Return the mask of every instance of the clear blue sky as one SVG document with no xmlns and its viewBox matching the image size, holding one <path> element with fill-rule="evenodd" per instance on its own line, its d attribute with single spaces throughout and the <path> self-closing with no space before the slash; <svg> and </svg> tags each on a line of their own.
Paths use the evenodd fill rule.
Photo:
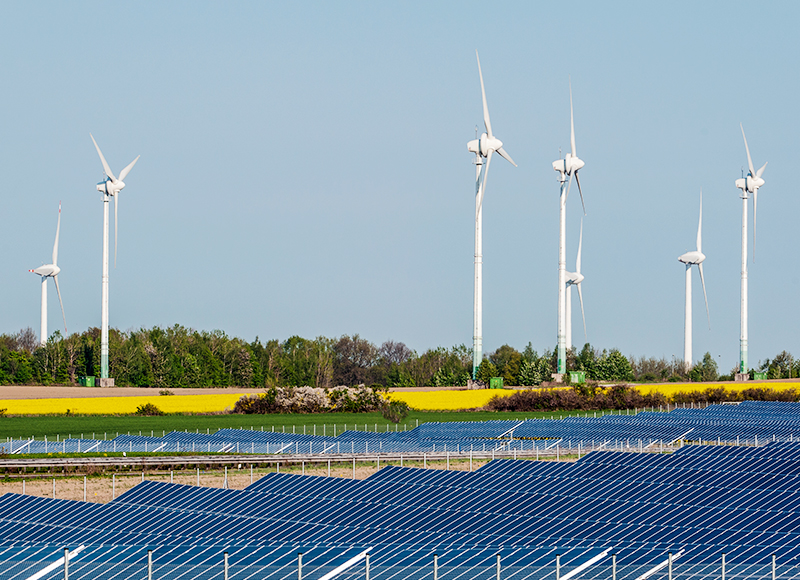
<svg viewBox="0 0 800 580">
<path fill-rule="evenodd" d="M 122 330 L 176 323 L 250 339 L 359 333 L 374 342 L 397 339 L 418 350 L 471 342 L 474 196 L 472 159 L 465 146 L 483 120 L 474 50 L 480 51 L 493 126 L 519 167 L 495 159 L 484 203 L 484 340 L 487 351 L 501 346 L 553 348 L 556 342 L 558 183 L 550 163 L 569 145 L 568 75 L 572 75 L 578 150 L 586 165 L 581 174 L 586 201 L 583 266 L 589 342 L 639 356 L 682 356 L 684 271 L 676 257 L 695 246 L 699 190 L 704 192 L 704 251 L 712 330 L 705 327 L 701 288 L 695 275 L 695 358 L 710 350 L 727 372 L 738 358 L 741 203 L 733 183 L 747 163 L 738 123 L 744 123 L 756 167 L 769 160 L 759 204 L 757 262 L 750 265 L 750 339 L 752 363 L 786 349 L 799 355 L 797 200 L 791 181 L 798 157 L 798 3 L 398 2 L 194 2 L 6 3 L 0 28 L 3 128 L 0 144 L 0 185 L 4 203 L 0 218 L 0 333 L 39 326 L 39 282 L 28 270 L 50 260 L 59 199 L 63 202 L 60 279 L 70 332 L 100 324 L 102 202 L 94 187 L 103 171 L 88 135 L 92 131 L 115 172 L 141 154 L 121 196 L 118 268 L 111 270 L 110 324 Z M 573 270 L 580 214 L 579 197 L 569 199 L 568 268 Z M 50 333 L 60 325 L 57 297 L 50 286 Z M 575 299 L 574 342 L 584 342 Z"/>
</svg>

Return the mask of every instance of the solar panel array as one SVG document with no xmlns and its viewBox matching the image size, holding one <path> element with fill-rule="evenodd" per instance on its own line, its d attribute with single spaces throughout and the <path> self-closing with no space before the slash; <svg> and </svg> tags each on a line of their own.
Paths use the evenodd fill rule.
<svg viewBox="0 0 800 580">
<path fill-rule="evenodd" d="M 800 571 L 800 442 L 772 442 L 757 446 L 686 446 L 672 454 L 645 454 L 610 451 L 592 452 L 576 462 L 494 460 L 475 472 L 386 467 L 363 481 L 272 472 L 243 490 L 214 489 L 146 481 L 106 505 L 11 494 L 0 495 L 0 578 L 26 580 L 58 559 L 63 547 L 87 546 L 70 561 L 70 577 L 91 580 L 146 577 L 146 552 L 153 549 L 153 578 L 222 578 L 223 552 L 229 553 L 229 580 L 297 578 L 297 553 L 303 552 L 303 579 L 317 580 L 359 552 L 369 549 L 371 579 L 433 578 L 433 554 L 437 554 L 439 579 L 496 578 L 496 556 L 500 555 L 502 580 L 556 580 L 556 554 L 560 557 L 560 576 L 587 565 L 576 578 L 605 580 L 611 577 L 611 553 L 615 554 L 617 579 L 636 580 L 666 561 L 668 552 L 674 555 L 673 576 L 683 578 L 719 578 L 722 553 L 726 554 L 726 578 L 769 579 L 773 554 L 777 560 L 776 578 L 795 578 Z M 342 573 L 341 578 L 361 578 L 366 574 L 363 563 Z M 57 566 L 40 578 L 54 580 L 64 575 Z M 667 578 L 667 567 L 650 576 L 653 580 Z M 775 421 L 787 421 L 785 409 Z"/>
<path fill-rule="evenodd" d="M 111 440 L 88 439 L 44 440 L 10 440 L 0 445 L 0 450 L 6 453 L 109 452 L 205 452 L 265 454 L 308 454 L 445 453 L 548 450 L 556 447 L 572 449 L 623 449 L 633 447 L 652 450 L 676 442 L 723 442 L 755 445 L 769 442 L 794 441 L 800 434 L 800 403 L 745 402 L 738 405 L 712 405 L 702 409 L 675 409 L 669 412 L 642 412 L 634 415 L 613 414 L 596 417 L 567 417 L 562 419 L 510 420 L 467 422 L 425 423 L 410 431 L 378 432 L 348 430 L 335 436 L 231 429 L 222 429 L 213 434 L 171 432 L 162 437 L 121 435 Z"/>
</svg>

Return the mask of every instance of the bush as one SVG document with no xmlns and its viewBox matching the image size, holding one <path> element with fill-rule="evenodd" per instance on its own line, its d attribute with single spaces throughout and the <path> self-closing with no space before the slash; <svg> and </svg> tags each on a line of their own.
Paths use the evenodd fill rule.
<svg viewBox="0 0 800 580">
<path fill-rule="evenodd" d="M 620 384 L 609 387 L 600 387 L 593 385 L 578 385 L 569 389 L 560 388 L 524 390 L 507 397 L 495 396 L 487 403 L 487 409 L 495 411 L 553 411 L 619 409 L 653 407 L 667 404 L 667 397 L 658 393 L 643 395 L 635 388 Z"/>
<path fill-rule="evenodd" d="M 380 392 L 387 390 L 380 385 L 364 386 L 353 387 L 340 386 L 329 390 L 309 387 L 273 387 L 258 395 L 241 397 L 234 406 L 232 413 L 255 414 L 290 413 L 350 412 L 357 413 L 375 411 L 382 411 L 386 403 Z"/>
<path fill-rule="evenodd" d="M 166 414 L 153 403 L 147 403 L 137 407 L 137 409 L 134 414 L 141 416 L 162 416 Z"/>
<path fill-rule="evenodd" d="M 381 411 L 383 418 L 395 423 L 399 423 L 407 417 L 411 410 L 408 404 L 402 401 L 391 400 L 393 401 L 387 401 L 383 406 Z"/>
</svg>

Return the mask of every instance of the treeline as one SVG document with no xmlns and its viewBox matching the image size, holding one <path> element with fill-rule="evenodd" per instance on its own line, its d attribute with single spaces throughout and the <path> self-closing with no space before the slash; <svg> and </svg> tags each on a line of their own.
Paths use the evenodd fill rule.
<svg viewBox="0 0 800 580">
<path fill-rule="evenodd" d="M 472 350 L 464 345 L 448 348 L 438 347 L 418 354 L 403 343 L 390 340 L 378 345 L 356 335 L 336 338 L 319 337 L 310 339 L 294 336 L 282 341 L 275 340 L 247 342 L 218 331 L 198 331 L 176 325 L 168 328 L 157 327 L 124 332 L 111 328 L 109 336 L 109 359 L 110 373 L 117 385 L 162 388 L 235 386 L 257 388 L 304 386 L 328 389 L 340 385 L 378 385 L 386 387 L 464 386 L 472 376 Z M 0 335 L 0 384 L 75 384 L 80 376 L 100 376 L 100 329 L 94 328 L 64 338 L 58 331 L 41 347 L 33 330 L 29 328 L 16 333 Z M 626 357 L 618 350 L 601 351 L 587 344 L 581 349 L 568 351 L 567 369 L 585 371 L 587 379 L 595 381 L 710 381 L 731 379 L 732 375 L 719 376 L 716 360 L 708 353 L 687 372 L 680 360 Z M 521 352 L 507 344 L 486 355 L 476 377 L 487 384 L 492 377 L 502 377 L 508 386 L 533 386 L 547 383 L 556 369 L 556 352 L 548 349 L 540 354 L 529 343 Z M 768 378 L 800 377 L 800 362 L 784 351 L 772 359 L 767 359 L 756 369 L 767 373 Z"/>
</svg>

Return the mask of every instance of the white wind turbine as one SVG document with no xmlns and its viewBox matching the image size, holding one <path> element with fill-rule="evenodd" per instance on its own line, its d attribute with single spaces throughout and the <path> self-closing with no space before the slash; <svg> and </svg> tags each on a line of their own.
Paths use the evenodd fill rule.
<svg viewBox="0 0 800 580">
<path fill-rule="evenodd" d="M 742 190 L 742 236 L 741 259 L 741 293 L 740 314 L 741 318 L 740 335 L 740 355 L 739 370 L 736 380 L 747 380 L 748 362 L 748 284 L 747 261 L 747 202 L 749 194 L 753 194 L 754 208 L 754 256 L 755 254 L 756 216 L 757 208 L 757 193 L 759 188 L 763 186 L 765 182 L 762 177 L 767 162 L 756 172 L 754 168 L 743 128 L 740 124 L 747 154 L 749 171 L 746 177 L 735 180 L 735 186 Z"/>
<path fill-rule="evenodd" d="M 574 118 L 571 85 L 570 79 L 571 151 L 564 158 L 553 162 L 553 169 L 559 173 L 560 189 L 560 225 L 558 271 L 558 324 L 557 371 L 560 375 L 566 372 L 566 356 L 567 342 L 566 337 L 567 317 L 566 296 L 567 279 L 566 264 L 566 204 L 573 176 L 577 182 L 585 216 L 585 207 L 578 175 L 578 171 L 584 166 L 584 161 L 577 157 L 574 124 Z M 569 185 L 565 184 L 569 175 Z"/>
<path fill-rule="evenodd" d="M 103 235 L 102 293 L 101 302 L 101 375 L 100 386 L 113 386 L 113 379 L 109 379 L 108 354 L 108 261 L 109 197 L 114 197 L 115 201 L 115 266 L 116 264 L 117 233 L 119 194 L 125 186 L 124 179 L 138 160 L 138 156 L 120 172 L 119 178 L 115 177 L 94 138 L 90 134 L 102 163 L 105 174 L 105 179 L 97 185 L 97 190 L 103 194 L 104 210 Z"/>
<path fill-rule="evenodd" d="M 495 151 L 515 166 L 517 166 L 503 148 L 503 143 L 494 136 L 490 120 L 482 73 L 478 53 L 476 49 L 476 56 L 478 64 L 482 95 L 483 115 L 486 130 L 479 138 L 468 142 L 468 151 L 475 153 L 476 175 L 476 203 L 475 226 L 474 279 L 474 322 L 473 345 L 473 379 L 476 379 L 477 369 L 482 359 L 482 202 L 486 187 L 486 183 L 492 155 Z M 487 159 L 481 180 L 481 169 L 483 165 L 483 158 Z"/>
<path fill-rule="evenodd" d="M 700 213 L 696 244 L 696 250 L 685 253 L 677 259 L 686 265 L 685 274 L 685 331 L 684 354 L 684 366 L 687 372 L 691 369 L 692 363 L 692 292 L 691 271 L 692 265 L 697 265 L 703 289 L 709 327 L 710 330 L 710 316 L 704 279 L 702 264 L 706 257 L 702 252 L 702 193 L 701 191 L 700 204 Z"/>
<path fill-rule="evenodd" d="M 56 234 L 52 256 L 52 263 L 44 265 L 28 271 L 41 276 L 41 320 L 40 341 L 41 345 L 45 345 L 48 337 L 47 328 L 47 279 L 52 278 L 55 284 L 62 312 L 62 316 L 64 320 L 65 339 L 67 335 L 66 322 L 63 305 L 58 282 L 58 276 L 60 269 L 57 265 L 61 211 L 61 204 L 59 204 L 59 211 Z"/>
<path fill-rule="evenodd" d="M 584 307 L 582 296 L 581 284 L 584 279 L 581 271 L 582 234 L 583 220 L 581 220 L 579 243 L 576 261 L 576 272 L 566 272 L 566 349 L 572 348 L 572 316 L 571 293 L 571 287 L 573 286 L 577 288 L 582 315 L 585 338 L 588 338 L 586 327 Z"/>
</svg>

